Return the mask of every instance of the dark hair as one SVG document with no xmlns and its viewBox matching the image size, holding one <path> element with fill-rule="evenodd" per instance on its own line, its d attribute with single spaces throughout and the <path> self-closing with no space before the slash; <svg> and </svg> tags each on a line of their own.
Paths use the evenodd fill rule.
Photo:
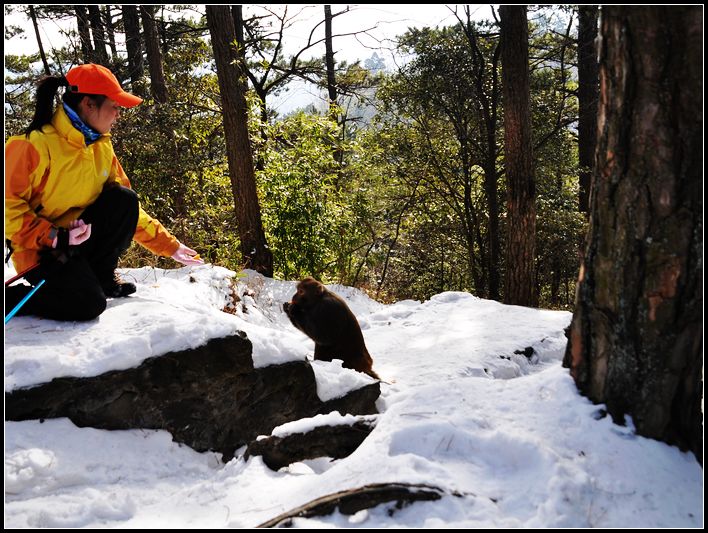
<svg viewBox="0 0 708 533">
<path fill-rule="evenodd" d="M 54 110 L 54 103 L 59 87 L 67 87 L 62 99 L 68 106 L 77 111 L 79 102 L 86 96 L 94 100 L 99 107 L 105 102 L 107 96 L 81 93 L 71 91 L 72 87 L 64 76 L 44 76 L 37 84 L 35 110 L 33 118 L 25 133 L 28 138 L 32 131 L 37 130 L 41 132 L 43 127 L 51 122 Z"/>
</svg>

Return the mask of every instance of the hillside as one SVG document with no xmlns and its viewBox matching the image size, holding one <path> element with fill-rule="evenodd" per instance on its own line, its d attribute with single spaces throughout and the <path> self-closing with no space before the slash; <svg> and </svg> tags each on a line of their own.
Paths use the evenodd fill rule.
<svg viewBox="0 0 708 533">
<path fill-rule="evenodd" d="M 405 301 L 385 306 L 348 287 L 329 286 L 346 299 L 358 317 L 377 372 L 384 378 L 375 429 L 351 456 L 333 461 L 324 458 L 296 463 L 273 473 L 259 457 L 237 457 L 224 465 L 216 453 L 199 453 L 173 442 L 168 432 L 149 430 L 112 431 L 78 428 L 65 419 L 5 423 L 5 527 L 252 527 L 321 496 L 374 483 L 397 482 L 428 484 L 442 489 L 445 495 L 435 502 L 418 502 L 399 510 L 386 504 L 348 516 L 341 514 L 293 521 L 299 527 L 701 527 L 703 523 L 702 469 L 690 453 L 634 435 L 631 424 L 617 426 L 577 392 L 561 361 L 570 313 L 514 307 L 460 293 L 442 293 L 425 302 Z M 139 288 L 134 297 L 110 301 L 107 311 L 93 323 L 67 324 L 28 317 L 16 317 L 5 327 L 5 391 L 42 383 L 59 376 L 90 376 L 139 364 L 140 358 L 203 344 L 209 339 L 244 330 L 252 342 L 255 367 L 307 358 L 314 344 L 290 325 L 280 306 L 294 293 L 294 282 L 272 281 L 250 271 L 242 277 L 219 267 L 208 266 L 165 271 L 145 268 L 123 271 Z M 318 380 L 332 396 L 362 378 L 334 363 L 315 363 Z"/>
</svg>

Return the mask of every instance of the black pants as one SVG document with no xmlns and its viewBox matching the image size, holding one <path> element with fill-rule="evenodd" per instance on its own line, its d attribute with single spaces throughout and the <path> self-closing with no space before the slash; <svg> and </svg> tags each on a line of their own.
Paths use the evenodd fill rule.
<svg viewBox="0 0 708 533">
<path fill-rule="evenodd" d="M 105 188 L 94 203 L 86 208 L 79 218 L 91 226 L 91 237 L 80 245 L 70 247 L 68 254 L 61 258 L 56 251 L 46 250 L 40 260 L 40 266 L 25 275 L 26 280 L 35 286 L 42 279 L 47 280 L 19 311 L 17 315 L 34 315 L 56 320 L 77 321 L 93 320 L 106 309 L 106 297 L 102 288 L 111 282 L 120 256 L 130 245 L 136 229 L 138 217 L 138 199 L 136 193 L 130 189 L 116 185 L 112 185 Z M 20 284 L 5 288 L 5 313 L 9 312 L 32 288 L 25 285 Z"/>
</svg>

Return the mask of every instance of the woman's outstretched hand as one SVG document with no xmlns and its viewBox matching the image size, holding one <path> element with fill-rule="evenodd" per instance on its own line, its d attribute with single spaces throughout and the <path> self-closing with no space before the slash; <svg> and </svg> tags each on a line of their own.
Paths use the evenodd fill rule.
<svg viewBox="0 0 708 533">
<path fill-rule="evenodd" d="M 191 265 L 204 264 L 204 261 L 200 258 L 198 253 L 194 250 L 180 243 L 179 247 L 175 253 L 171 256 L 174 260 L 179 262 L 185 265 Z"/>
</svg>

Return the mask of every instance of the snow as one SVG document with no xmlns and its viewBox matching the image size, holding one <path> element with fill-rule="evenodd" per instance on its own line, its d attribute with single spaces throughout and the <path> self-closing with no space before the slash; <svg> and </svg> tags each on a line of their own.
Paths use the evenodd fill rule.
<svg viewBox="0 0 708 533">
<path fill-rule="evenodd" d="M 148 268 L 123 271 L 123 279 L 136 283 L 137 293 L 127 299 L 111 299 L 105 312 L 94 322 L 67 324 L 30 317 L 14 317 L 5 328 L 5 391 L 49 381 L 55 377 L 82 377 L 99 375 L 110 370 L 121 370 L 137 366 L 145 359 L 169 352 L 193 348 L 204 344 L 210 339 L 236 334 L 238 330 L 248 330 L 253 346 L 254 366 L 261 367 L 297 359 L 304 360 L 308 352 L 297 331 L 286 328 L 273 335 L 275 297 L 285 302 L 287 287 L 276 288 L 276 294 L 252 273 L 242 286 L 245 291 L 239 313 L 233 315 L 222 311 L 231 305 L 234 273 L 227 269 L 211 266 L 167 270 Z M 264 302 L 262 309 L 255 309 L 254 295 Z"/>
<path fill-rule="evenodd" d="M 168 432 L 151 430 L 110 431 L 76 427 L 66 419 L 5 423 L 5 527 L 107 527 L 158 528 L 252 527 L 321 496 L 374 483 L 391 482 L 421 483 L 440 487 L 448 494 L 436 502 L 418 502 L 399 510 L 389 503 L 349 516 L 340 514 L 294 521 L 295 527 L 559 527 L 703 527 L 703 473 L 693 454 L 635 435 L 631 423 L 619 427 L 579 393 L 561 362 L 566 342 L 563 331 L 570 321 L 570 313 L 509 306 L 456 292 L 442 293 L 425 302 L 405 301 L 385 306 L 348 287 L 329 286 L 346 299 L 359 320 L 377 372 L 384 378 L 375 429 L 353 454 L 341 460 L 323 458 L 296 463 L 273 473 L 257 456 L 245 462 L 239 455 L 225 465 L 217 453 L 199 453 L 173 442 Z M 89 376 L 138 365 L 142 359 L 203 344 L 206 340 L 244 330 L 253 344 L 256 367 L 307 358 L 315 345 L 290 324 L 281 307 L 293 295 L 295 282 L 274 281 L 248 271 L 240 275 L 210 265 L 166 271 L 151 268 L 122 270 L 123 277 L 136 283 L 139 291 L 129 298 L 109 301 L 108 309 L 95 322 L 66 324 L 32 317 L 15 317 L 5 328 L 5 391 L 33 385 L 60 376 Z M 319 396 L 325 400 L 372 381 L 367 377 L 334 363 L 314 362 Z M 352 423 L 360 418 L 333 413 L 276 427 L 276 434 L 296 433 L 327 423 Z M 513 352 L 530 346 L 536 351 L 531 358 Z"/>
<path fill-rule="evenodd" d="M 358 422 L 374 422 L 378 419 L 378 415 L 361 415 L 357 416 L 348 414 L 342 416 L 338 411 L 334 411 L 328 414 L 321 414 L 314 417 L 302 419 L 280 425 L 272 430 L 271 435 L 280 438 L 295 434 L 302 434 L 307 433 L 318 427 L 327 426 L 342 426 L 346 425 L 351 426 Z"/>
</svg>

